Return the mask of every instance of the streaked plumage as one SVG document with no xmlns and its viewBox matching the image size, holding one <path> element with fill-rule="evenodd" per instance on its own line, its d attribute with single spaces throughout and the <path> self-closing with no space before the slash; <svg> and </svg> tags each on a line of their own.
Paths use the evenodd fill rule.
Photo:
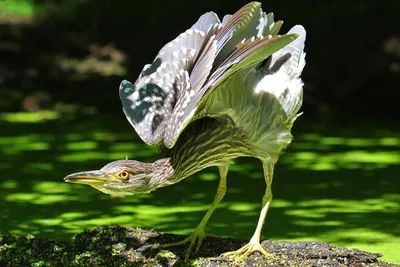
<svg viewBox="0 0 400 267">
<path fill-rule="evenodd" d="M 281 20 L 275 23 L 272 13 L 267 14 L 262 11 L 260 2 L 251 2 L 232 15 L 226 15 L 221 22 L 214 12 L 204 13 L 192 27 L 164 46 L 151 64 L 146 65 L 134 84 L 124 80 L 120 86 L 120 95 L 125 115 L 143 141 L 148 144 L 159 146 L 162 158 L 152 163 L 143 163 L 132 160 L 123 160 L 109 163 L 99 171 L 73 174 L 66 177 L 67 181 L 89 184 L 101 191 L 112 194 L 133 194 L 149 192 L 157 188 L 173 184 L 207 167 L 216 166 L 220 168 L 221 181 L 216 198 L 207 214 L 191 236 L 178 244 L 190 242 L 187 257 L 197 241 L 198 248 L 204 236 L 204 227 L 215 207 L 225 194 L 228 167 L 236 157 L 254 157 L 260 159 L 263 165 L 267 188 L 263 200 L 263 207 L 255 234 L 248 245 L 233 254 L 248 254 L 257 249 L 267 255 L 259 244 L 261 228 L 272 197 L 271 188 L 273 167 L 282 151 L 292 140 L 291 129 L 302 103 L 302 82 L 300 78 L 305 62 L 304 44 L 306 33 L 302 26 L 296 25 L 285 35 L 277 35 L 282 24 Z M 94 183 L 94 176 L 100 179 Z"/>
</svg>

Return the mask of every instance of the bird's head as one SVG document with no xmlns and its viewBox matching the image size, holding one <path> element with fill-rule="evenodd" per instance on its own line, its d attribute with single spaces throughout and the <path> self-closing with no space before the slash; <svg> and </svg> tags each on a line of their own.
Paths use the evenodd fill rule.
<svg viewBox="0 0 400 267">
<path fill-rule="evenodd" d="M 66 182 L 83 184 L 87 184 L 100 191 L 107 194 L 115 194 L 130 195 L 143 193 L 147 193 L 155 189 L 151 185 L 151 180 L 153 176 L 153 163 L 145 163 L 133 160 L 117 160 L 109 163 L 99 170 L 87 171 L 70 174 L 63 179 Z"/>
</svg>

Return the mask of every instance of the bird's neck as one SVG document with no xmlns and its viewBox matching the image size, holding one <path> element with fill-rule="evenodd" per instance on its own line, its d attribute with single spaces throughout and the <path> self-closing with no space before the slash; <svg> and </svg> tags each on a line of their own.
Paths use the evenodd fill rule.
<svg viewBox="0 0 400 267">
<path fill-rule="evenodd" d="M 159 187 L 167 186 L 178 182 L 207 167 L 231 164 L 233 159 L 242 156 L 250 155 L 250 147 L 242 140 L 246 140 L 238 130 L 230 122 L 224 120 L 220 121 L 213 119 L 202 119 L 191 123 L 181 135 L 179 139 L 172 149 L 167 151 L 168 157 L 160 159 L 154 162 L 152 168 L 152 175 L 149 181 L 149 186 L 153 190 Z"/>
</svg>

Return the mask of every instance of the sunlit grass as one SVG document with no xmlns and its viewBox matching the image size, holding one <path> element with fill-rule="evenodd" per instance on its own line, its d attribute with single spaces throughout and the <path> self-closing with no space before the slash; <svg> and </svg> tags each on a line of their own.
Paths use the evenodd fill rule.
<svg viewBox="0 0 400 267">
<path fill-rule="evenodd" d="M 160 231 L 189 234 L 201 219 L 213 199 L 218 182 L 218 169 L 208 169 L 173 186 L 160 189 L 150 194 L 116 199 L 96 191 L 89 186 L 68 184 L 61 181 L 65 175 L 77 171 L 100 168 L 107 162 L 127 157 L 147 161 L 157 159 L 157 150 L 143 144 L 124 120 L 117 121 L 113 118 L 95 116 L 63 121 L 56 112 L 45 116 L 35 113 L 1 114 L 0 119 L 1 134 L 0 139 L 0 169 L 2 173 L 0 185 L 0 233 L 30 234 L 66 239 L 86 228 L 115 223 L 135 227 L 153 228 Z M 326 241 L 336 245 L 340 245 L 384 253 L 386 261 L 400 262 L 400 228 L 397 217 L 400 212 L 400 197 L 397 178 L 400 164 L 399 146 L 400 140 L 398 129 L 389 127 L 372 133 L 370 138 L 363 131 L 357 137 L 357 128 L 352 129 L 352 137 L 331 130 L 328 134 L 313 130 L 296 133 L 294 142 L 282 157 L 276 169 L 273 186 L 274 198 L 264 231 L 265 237 L 274 239 Z M 207 229 L 212 234 L 248 239 L 255 229 L 265 184 L 262 179 L 261 162 L 244 160 L 231 167 L 228 176 L 228 194 L 212 217 Z M 108 125 L 123 125 L 114 129 Z"/>
<path fill-rule="evenodd" d="M 363 138 L 345 137 L 347 138 L 339 137 L 331 137 L 323 136 L 319 134 L 315 133 L 307 133 L 296 137 L 300 140 L 293 145 L 296 146 L 301 146 L 303 140 L 305 141 L 312 142 L 316 147 L 320 145 L 334 146 L 341 145 L 352 147 L 358 147 L 358 148 L 362 147 L 383 146 L 400 146 L 400 139 L 395 137 L 367 138 Z"/>
<path fill-rule="evenodd" d="M 390 165 L 397 165 L 400 161 L 400 153 L 397 151 L 382 151 L 378 150 L 374 151 L 352 150 L 353 151 L 331 152 L 327 152 L 323 154 L 314 151 L 300 152 L 295 152 L 290 158 L 282 159 L 288 163 L 292 163 L 292 167 L 316 170 L 314 171 L 323 170 L 334 170 L 338 168 L 353 169 L 363 168 L 367 169 L 384 168 Z"/>
<path fill-rule="evenodd" d="M 65 146 L 66 149 L 69 150 L 79 150 L 77 151 L 86 150 L 90 150 L 95 149 L 98 147 L 98 143 L 91 141 L 85 141 L 81 142 L 77 142 L 67 143 Z"/>
<path fill-rule="evenodd" d="M 48 142 L 52 140 L 54 140 L 53 135 L 45 134 L 42 135 L 38 134 L 33 134 L 29 133 L 19 136 L 11 135 L 6 137 L 6 133 L 3 133 L 3 136 L 0 136 L 0 145 L 4 145 L 4 146 L 8 145 L 17 146 L 24 146 L 33 142 Z"/>
<path fill-rule="evenodd" d="M 0 19 L 4 18 L 5 16 L 14 15 L 29 17 L 32 17 L 34 14 L 35 7 L 32 0 L 3 0 L 1 1 L 0 2 Z"/>
<path fill-rule="evenodd" d="M 0 119 L 7 122 L 16 123 L 40 123 L 49 120 L 54 120 L 60 118 L 60 114 L 58 112 L 54 111 L 41 111 L 39 112 L 32 112 L 30 113 L 26 112 L 10 113 L 6 113 L 0 114 Z"/>
</svg>

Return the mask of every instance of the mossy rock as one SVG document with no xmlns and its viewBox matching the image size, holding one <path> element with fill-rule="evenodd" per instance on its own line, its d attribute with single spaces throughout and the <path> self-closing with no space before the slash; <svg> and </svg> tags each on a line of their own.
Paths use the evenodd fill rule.
<svg viewBox="0 0 400 267">
<path fill-rule="evenodd" d="M 41 238 L 36 238 L 30 235 L 26 236 L 17 236 L 7 235 L 0 237 L 0 266 L 129 266 L 358 266 L 400 266 L 383 262 L 377 259 L 383 255 L 377 253 L 373 253 L 333 246 L 323 242 L 311 242 L 263 241 L 262 246 L 277 257 L 271 258 L 266 258 L 258 252 L 254 253 L 243 261 L 239 261 L 232 258 L 220 257 L 221 253 L 239 248 L 247 242 L 230 238 L 206 237 L 199 253 L 188 260 L 184 261 L 185 246 L 173 247 L 166 249 L 159 245 L 183 240 L 184 236 L 160 233 L 153 230 L 136 229 L 115 225 L 111 225 L 88 230 L 76 235 L 71 241 L 58 241 Z"/>
</svg>

